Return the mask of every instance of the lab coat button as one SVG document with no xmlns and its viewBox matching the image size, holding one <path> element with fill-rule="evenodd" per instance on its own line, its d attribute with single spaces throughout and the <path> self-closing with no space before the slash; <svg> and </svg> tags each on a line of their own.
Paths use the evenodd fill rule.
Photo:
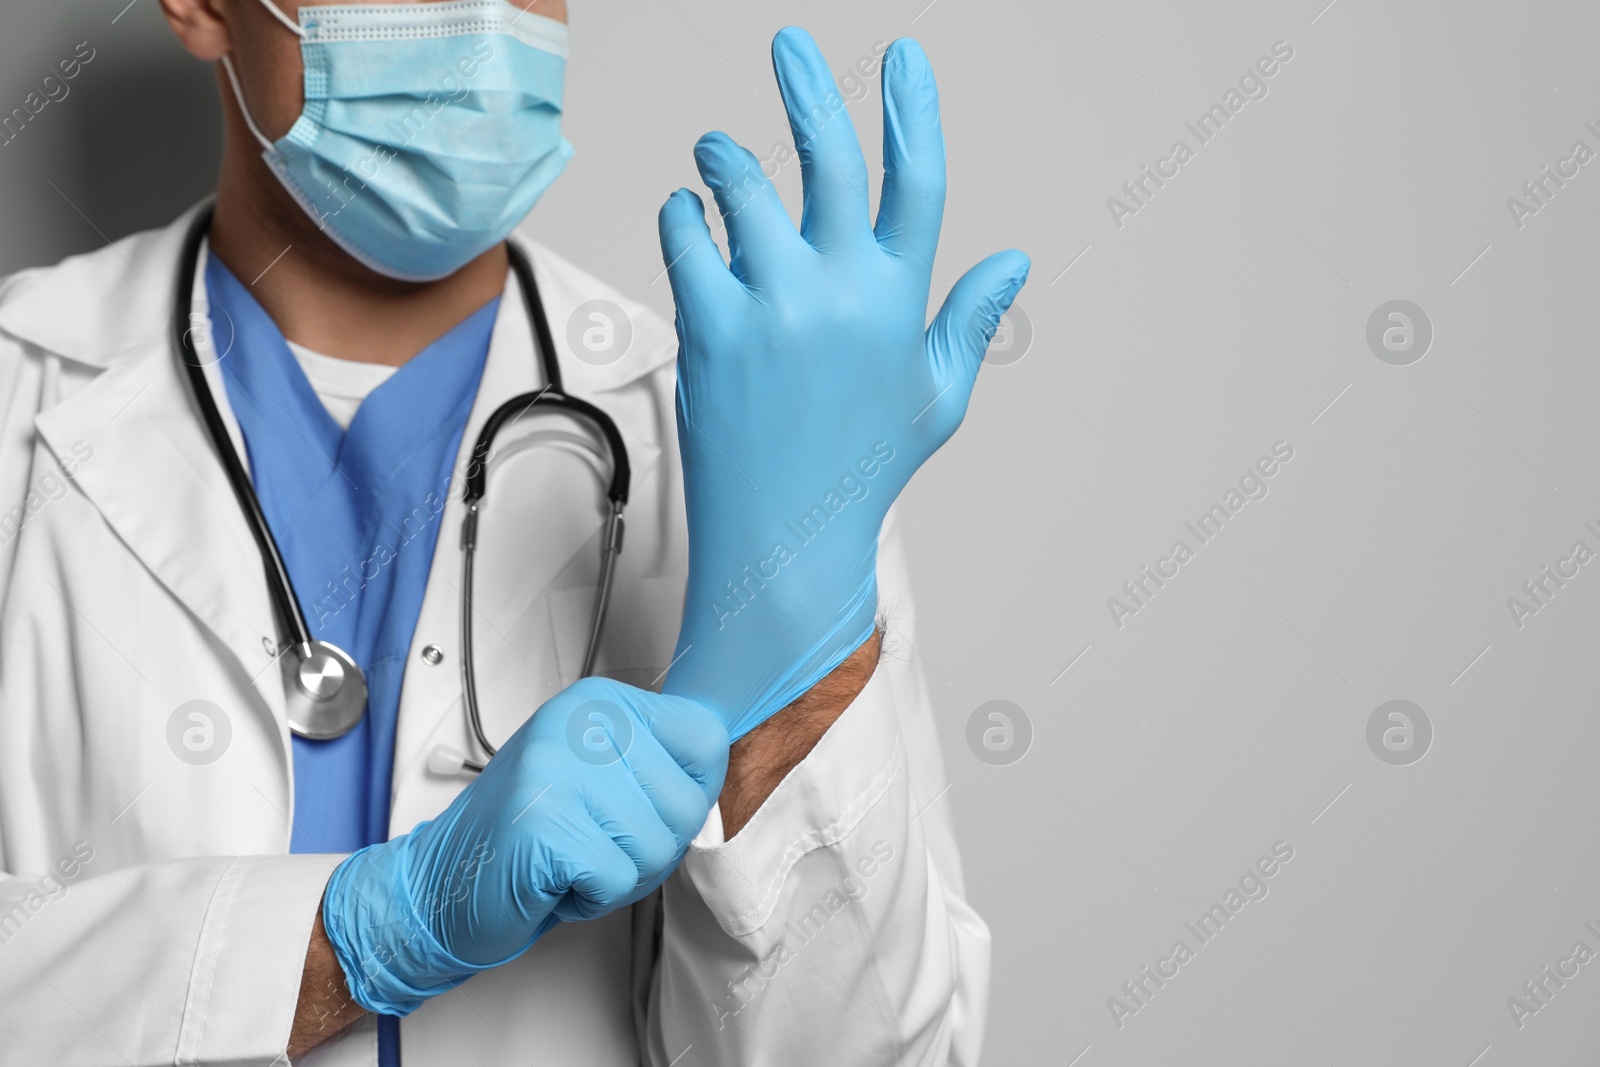
<svg viewBox="0 0 1600 1067">
<path fill-rule="evenodd" d="M 421 652 L 421 656 L 424 661 L 431 666 L 436 666 L 441 662 L 444 657 L 442 650 L 437 646 L 431 644 L 424 647 Z"/>
</svg>

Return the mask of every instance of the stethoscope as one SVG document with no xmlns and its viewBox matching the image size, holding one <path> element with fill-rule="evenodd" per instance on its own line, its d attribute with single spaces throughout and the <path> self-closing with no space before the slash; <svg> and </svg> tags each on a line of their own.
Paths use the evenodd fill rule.
<svg viewBox="0 0 1600 1067">
<path fill-rule="evenodd" d="M 295 735 L 314 740 L 336 739 L 354 728 L 364 714 L 368 694 L 364 672 L 349 654 L 332 643 L 312 637 L 284 563 L 251 482 L 217 406 L 192 337 L 192 294 L 200 247 L 209 230 L 213 210 L 207 206 L 190 225 L 181 254 L 172 322 L 173 344 L 204 423 L 261 553 L 275 614 L 290 638 L 280 655 L 289 726 Z M 603 537 L 601 571 L 582 675 L 591 674 L 600 642 L 624 528 L 623 513 L 629 494 L 630 468 L 627 450 L 614 421 L 600 408 L 564 392 L 556 350 L 530 261 L 514 242 L 507 241 L 508 259 L 525 298 L 546 386 L 505 401 L 486 421 L 472 449 L 463 501 L 466 511 L 462 526 L 461 647 L 463 699 L 472 736 L 488 759 L 498 751 L 484 732 L 477 702 L 473 655 L 472 584 L 479 512 L 486 494 L 488 462 L 496 433 L 535 407 L 563 410 L 590 421 L 605 441 L 612 467 L 606 494 L 611 512 Z M 459 767 L 480 772 L 485 763 L 459 756 Z"/>
</svg>

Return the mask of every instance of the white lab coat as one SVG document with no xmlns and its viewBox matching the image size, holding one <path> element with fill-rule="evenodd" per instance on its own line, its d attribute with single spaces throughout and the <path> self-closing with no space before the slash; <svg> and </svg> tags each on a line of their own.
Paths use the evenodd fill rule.
<svg viewBox="0 0 1600 1067">
<path fill-rule="evenodd" d="M 312 921 L 335 856 L 289 854 L 293 764 L 273 646 L 278 638 L 257 548 L 181 382 L 167 332 L 184 217 L 172 226 L 0 282 L 0 902 L 0 1063 L 35 1066 L 282 1063 Z M 429 1002 L 401 1025 L 406 1067 L 493 1065 L 973 1064 L 982 1035 L 989 960 L 988 930 L 965 902 L 929 699 L 918 667 L 902 556 L 889 529 L 879 562 L 888 651 L 871 683 L 733 841 L 723 843 L 717 814 L 659 895 L 595 922 L 559 927 L 520 959 Z M 672 655 L 683 594 L 686 541 L 673 408 L 675 338 L 669 324 L 540 247 L 532 249 L 570 392 L 603 406 L 619 424 L 633 456 L 633 502 L 599 672 L 642 686 L 658 679 Z M 489 735 L 501 738 L 579 670 L 592 588 L 563 569 L 599 524 L 598 462 L 568 428 L 535 433 L 546 463 L 508 467 L 492 481 L 476 587 L 479 682 Z M 398 711 L 391 830 L 396 835 L 441 810 L 469 779 L 430 774 L 427 756 L 440 743 L 468 750 L 458 676 L 459 492 L 446 505 Z M 462 451 L 498 402 L 538 384 L 526 314 L 509 282 Z M 564 326 L 580 303 L 609 299 L 631 316 L 634 338 L 624 359 L 595 367 L 569 350 Z M 168 727 L 178 706 L 197 699 L 221 709 L 229 737 L 221 759 L 200 766 L 178 758 Z M 303 1060 L 320 1065 L 375 1063 L 372 1020 Z M 430 644 L 445 652 L 437 667 L 419 655 Z"/>
</svg>

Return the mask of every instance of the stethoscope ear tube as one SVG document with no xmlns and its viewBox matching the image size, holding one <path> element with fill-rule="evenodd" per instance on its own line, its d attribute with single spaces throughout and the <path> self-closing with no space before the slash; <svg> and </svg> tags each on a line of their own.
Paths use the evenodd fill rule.
<svg viewBox="0 0 1600 1067">
<path fill-rule="evenodd" d="M 601 408 L 566 393 L 553 339 L 532 264 L 518 246 L 508 241 L 506 245 L 509 261 L 523 294 L 529 318 L 534 328 L 536 345 L 545 381 L 543 388 L 510 399 L 497 408 L 485 422 L 474 445 L 467 473 L 464 500 L 470 504 L 482 499 L 486 491 L 488 462 L 494 439 L 500 430 L 536 405 L 562 408 L 580 416 L 594 425 L 604 439 L 612 461 L 612 472 L 606 495 L 617 511 L 628 502 L 631 483 L 631 468 L 628 452 L 617 425 Z"/>
<path fill-rule="evenodd" d="M 473 644 L 473 575 L 480 507 L 487 490 L 488 465 L 495 439 L 500 430 L 536 406 L 568 411 L 590 422 L 604 439 L 613 465 L 606 495 L 611 507 L 604 534 L 600 577 L 581 675 L 591 675 L 596 661 L 625 527 L 623 516 L 631 485 L 631 467 L 626 446 L 614 421 L 599 407 L 565 394 L 547 320 L 531 264 L 517 245 L 507 242 L 508 257 L 524 295 L 535 332 L 546 383 L 543 388 L 514 397 L 497 408 L 485 422 L 473 446 L 463 499 L 466 511 L 462 526 L 462 601 L 460 622 L 463 698 L 472 738 L 488 759 L 498 751 L 484 731 L 477 702 Z M 429 767 L 437 773 L 479 772 L 485 766 L 448 747 L 436 747 Z"/>
<path fill-rule="evenodd" d="M 494 440 L 501 429 L 519 419 L 531 408 L 560 409 L 576 415 L 592 424 L 604 440 L 613 465 L 606 495 L 614 507 L 626 507 L 631 487 L 631 469 L 627 449 L 616 424 L 603 410 L 586 401 L 560 393 L 547 385 L 542 389 L 512 398 L 495 410 L 485 422 L 474 445 L 467 473 L 463 500 L 469 504 L 482 500 L 487 490 L 487 473 Z"/>
<path fill-rule="evenodd" d="M 593 671 L 606 616 L 617 556 L 620 554 L 625 527 L 622 513 L 623 503 L 614 501 L 603 549 L 601 578 L 598 584 L 593 612 L 593 623 L 581 672 L 583 677 L 589 676 Z"/>
</svg>

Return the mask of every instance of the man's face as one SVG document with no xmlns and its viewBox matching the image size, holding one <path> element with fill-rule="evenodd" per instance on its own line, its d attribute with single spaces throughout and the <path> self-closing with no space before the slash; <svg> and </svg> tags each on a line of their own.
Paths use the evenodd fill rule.
<svg viewBox="0 0 1600 1067">
<path fill-rule="evenodd" d="M 286 134 L 303 109 L 303 69 L 299 48 L 300 40 L 274 17 L 259 0 L 215 0 L 216 6 L 228 21 L 235 61 L 254 119 L 268 138 L 274 140 Z M 567 0 L 510 0 L 529 13 L 567 22 Z M 301 7 L 317 6 L 310 0 L 275 0 L 277 7 L 294 22 Z M 368 3 L 406 3 L 414 0 L 362 0 Z"/>
</svg>

